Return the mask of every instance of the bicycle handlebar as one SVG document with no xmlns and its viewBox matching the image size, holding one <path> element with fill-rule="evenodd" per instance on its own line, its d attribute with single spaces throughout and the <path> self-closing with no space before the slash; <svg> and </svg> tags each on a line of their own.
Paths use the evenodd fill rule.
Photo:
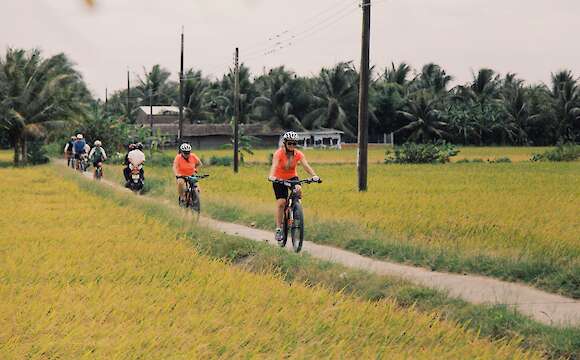
<svg viewBox="0 0 580 360">
<path fill-rule="evenodd" d="M 268 180 L 270 181 L 277 184 L 281 184 L 290 187 L 303 184 L 319 183 L 323 183 L 321 179 L 317 180 L 319 181 L 315 181 L 311 178 L 307 178 L 309 179 L 297 180 Z"/>
<path fill-rule="evenodd" d="M 206 178 L 210 176 L 209 174 L 199 175 L 195 174 L 191 176 L 176 176 L 177 179 L 183 179 L 194 178 L 201 179 Z"/>
</svg>

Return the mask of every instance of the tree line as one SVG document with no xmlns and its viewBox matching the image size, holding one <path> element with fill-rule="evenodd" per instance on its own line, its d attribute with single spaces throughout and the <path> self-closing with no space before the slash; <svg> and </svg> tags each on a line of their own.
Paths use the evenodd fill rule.
<svg viewBox="0 0 580 360">
<path fill-rule="evenodd" d="M 391 65 L 380 71 L 375 67 L 370 92 L 370 109 L 369 136 L 371 140 L 381 139 L 384 133 L 395 133 L 396 142 L 430 142 L 442 139 L 458 144 L 473 145 L 551 145 L 561 141 L 578 139 L 580 135 L 580 90 L 578 78 L 568 69 L 552 73 L 550 84 L 529 84 L 514 74 L 501 75 L 492 69 L 484 68 L 475 73 L 468 83 L 451 87 L 453 79 L 440 65 L 430 63 L 417 70 L 404 63 Z M 121 136 L 119 129 L 133 122 L 138 106 L 157 105 L 177 105 L 179 101 L 179 84 L 171 79 L 171 73 L 158 64 L 143 72 L 127 97 L 127 89 L 115 91 L 106 103 L 92 97 L 81 75 L 64 53 L 44 59 L 40 50 L 9 49 L 0 58 L 0 143 L 15 148 L 15 162 L 26 162 L 27 144 L 30 140 L 49 137 L 57 129 L 81 129 L 85 127 L 112 128 Z M 242 123 L 263 123 L 273 128 L 300 130 L 323 128 L 334 128 L 344 131 L 346 140 L 356 140 L 359 75 L 352 62 L 343 62 L 323 69 L 315 76 L 300 76 L 282 65 L 255 76 L 243 63 L 240 70 Z M 184 101 L 186 122 L 229 123 L 234 113 L 234 73 L 232 68 L 219 79 L 211 79 L 198 70 L 188 69 L 184 74 Z"/>
</svg>

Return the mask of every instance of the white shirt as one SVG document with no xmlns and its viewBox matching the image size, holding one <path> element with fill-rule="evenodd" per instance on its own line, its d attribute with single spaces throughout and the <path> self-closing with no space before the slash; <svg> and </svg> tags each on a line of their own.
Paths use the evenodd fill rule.
<svg viewBox="0 0 580 360">
<path fill-rule="evenodd" d="M 136 149 L 129 152 L 128 157 L 129 162 L 135 166 L 138 166 L 145 162 L 145 154 L 140 150 Z"/>
</svg>

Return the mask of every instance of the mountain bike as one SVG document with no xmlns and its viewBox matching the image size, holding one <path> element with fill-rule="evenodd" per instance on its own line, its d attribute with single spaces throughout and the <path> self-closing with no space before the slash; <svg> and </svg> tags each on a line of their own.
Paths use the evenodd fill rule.
<svg viewBox="0 0 580 360">
<path fill-rule="evenodd" d="M 280 247 L 285 247 L 287 242 L 289 231 L 290 233 L 294 252 L 298 253 L 302 250 L 304 235 L 304 216 L 301 201 L 301 194 L 296 189 L 297 185 L 316 183 L 321 183 L 322 180 L 315 181 L 312 179 L 306 179 L 302 180 L 273 180 L 272 182 L 284 185 L 290 189 L 285 206 L 283 224 L 283 236 L 279 243 Z"/>
<path fill-rule="evenodd" d="M 94 178 L 97 180 L 101 180 L 101 179 L 103 175 L 103 166 L 102 162 L 99 162 L 97 166 L 95 167 Z"/>
<path fill-rule="evenodd" d="M 185 196 L 185 200 L 178 198 L 178 202 L 180 206 L 186 208 L 190 208 L 196 215 L 196 220 L 200 220 L 199 219 L 201 208 L 201 202 L 200 195 L 197 188 L 197 183 L 202 179 L 209 177 L 209 175 L 193 175 L 191 176 L 180 176 L 175 178 L 181 178 L 185 180 L 186 185 Z"/>
</svg>

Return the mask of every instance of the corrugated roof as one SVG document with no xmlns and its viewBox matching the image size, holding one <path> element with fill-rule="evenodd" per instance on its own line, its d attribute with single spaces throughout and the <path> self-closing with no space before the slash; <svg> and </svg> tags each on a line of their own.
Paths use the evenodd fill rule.
<svg viewBox="0 0 580 360">
<path fill-rule="evenodd" d="M 178 114 L 179 112 L 179 107 L 175 106 L 153 106 L 152 109 L 152 113 L 154 116 L 161 115 L 174 114 Z M 141 106 L 138 108 L 146 114 L 149 115 L 151 110 L 149 106 Z"/>
<path fill-rule="evenodd" d="M 183 136 L 188 137 L 211 136 L 233 136 L 233 128 L 228 124 L 183 124 Z M 245 124 L 240 127 L 243 131 L 245 135 L 258 136 L 279 136 L 285 132 L 281 129 L 273 129 L 261 124 Z M 154 131 L 159 130 L 162 135 L 177 135 L 179 124 L 175 124 L 154 124 Z M 148 124 L 144 124 L 144 127 L 149 127 Z"/>
</svg>

